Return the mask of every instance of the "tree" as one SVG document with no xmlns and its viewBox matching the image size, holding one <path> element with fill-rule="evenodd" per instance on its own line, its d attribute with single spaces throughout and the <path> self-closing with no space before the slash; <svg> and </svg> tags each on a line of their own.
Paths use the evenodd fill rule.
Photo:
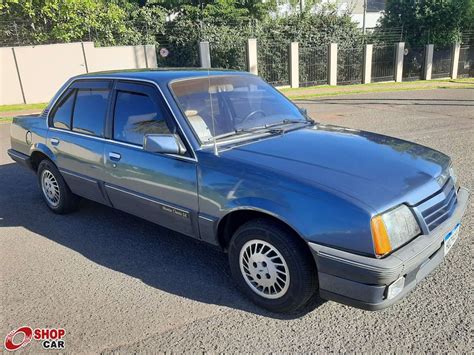
<svg viewBox="0 0 474 355">
<path fill-rule="evenodd" d="M 462 32 L 472 30 L 474 21 L 474 0 L 387 0 L 386 8 L 383 16 L 380 21 L 380 25 L 383 30 L 388 30 L 392 28 L 402 28 L 405 36 L 405 40 L 409 46 L 421 46 L 429 43 L 442 46 L 449 45 L 456 41 L 460 40 Z"/>
<path fill-rule="evenodd" d="M 133 30 L 127 26 L 127 21 L 129 10 L 135 6 L 131 3 L 127 3 L 128 8 L 113 2 L 107 2 L 100 0 L 24 0 L 18 1 L 7 0 L 2 3 L 2 22 L 4 26 L 0 33 L 0 41 L 5 44 L 12 42 L 18 44 L 34 44 L 81 41 L 94 39 L 99 44 L 118 44 L 133 36 Z"/>
</svg>

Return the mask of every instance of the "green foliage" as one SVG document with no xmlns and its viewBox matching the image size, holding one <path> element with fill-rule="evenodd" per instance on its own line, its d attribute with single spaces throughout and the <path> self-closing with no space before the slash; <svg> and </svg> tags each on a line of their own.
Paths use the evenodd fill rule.
<svg viewBox="0 0 474 355">
<path fill-rule="evenodd" d="M 128 28 L 125 21 L 128 15 L 126 9 L 113 2 L 107 3 L 102 1 L 90 0 L 28 0 L 14 1 L 8 0 L 2 6 L 2 22 L 1 39 L 4 43 L 10 38 L 19 38 L 24 42 L 35 44 L 59 42 L 83 41 L 93 37 L 98 44 L 116 44 L 128 37 L 133 30 Z"/>
<path fill-rule="evenodd" d="M 462 31 L 472 31 L 474 24 L 474 0 L 421 0 L 417 1 L 409 0 L 387 0 L 385 13 L 380 22 L 381 28 L 387 30 L 391 28 L 398 27 L 402 27 L 405 36 L 405 40 L 409 45 L 414 47 L 430 43 L 443 46 L 450 45 L 454 42 L 460 40 Z"/>
<path fill-rule="evenodd" d="M 316 13 L 307 11 L 302 14 L 296 14 L 274 19 L 269 19 L 261 24 L 254 35 L 258 39 L 259 56 L 258 60 L 259 74 L 268 81 L 283 85 L 288 84 L 288 48 L 290 42 L 299 42 L 300 50 L 300 78 L 302 82 L 311 81 L 325 80 L 326 74 L 325 64 L 327 60 L 327 46 L 331 43 L 337 43 L 340 49 L 356 47 L 360 47 L 363 39 L 361 32 L 348 14 L 339 14 L 334 6 L 321 7 Z M 305 65 L 310 62 L 319 67 L 311 69 Z M 318 71 L 312 79 L 309 71 Z"/>
<path fill-rule="evenodd" d="M 159 5 L 173 12 L 178 12 L 189 6 L 195 7 L 201 10 L 203 10 L 210 5 L 225 6 L 231 7 L 238 10 L 242 9 L 246 10 L 249 17 L 256 19 L 262 19 L 268 16 L 268 14 L 276 9 L 276 0 L 270 0 L 266 1 L 258 0 L 237 0 L 233 1 L 209 0 L 153 0 Z"/>
<path fill-rule="evenodd" d="M 160 38 L 165 32 L 165 27 L 167 12 L 167 10 L 153 2 L 149 2 L 146 6 L 140 7 L 134 7 L 130 14 L 128 21 L 128 26 L 131 30 L 131 32 L 126 40 L 124 44 L 157 44 L 157 38 Z"/>
<path fill-rule="evenodd" d="M 173 66 L 199 66 L 199 59 L 196 49 L 199 41 L 209 41 L 211 46 L 212 60 L 213 66 L 228 68 L 245 68 L 245 42 L 249 35 L 248 9 L 236 8 L 234 0 L 219 0 L 212 4 L 208 5 L 201 9 L 195 6 L 184 6 L 174 20 L 166 25 L 165 36 L 166 41 L 159 45 L 165 47 L 170 51 L 170 55 L 165 59 L 160 58 L 164 65 Z"/>
<path fill-rule="evenodd" d="M 279 17 L 269 15 L 275 8 L 277 0 L 263 1 L 257 0 L 150 0 L 146 2 L 135 0 L 2 0 L 2 23 L 14 24 L 13 28 L 2 28 L 0 32 L 0 42 L 10 44 L 36 44 L 93 40 L 98 45 L 156 44 L 157 48 L 166 48 L 170 54 L 166 57 L 158 56 L 159 66 L 199 66 L 197 46 L 199 41 L 210 41 L 212 67 L 246 69 L 246 42 L 248 38 L 258 38 L 260 69 L 265 78 L 273 75 L 271 71 L 278 72 L 275 81 L 283 82 L 288 79 L 288 46 L 291 41 L 296 41 L 307 47 L 324 47 L 331 42 L 337 42 L 341 48 L 358 45 L 361 41 L 360 32 L 347 14 L 339 14 L 334 6 L 319 6 L 318 11 Z M 268 61 L 272 61 L 271 67 L 264 65 Z"/>
<path fill-rule="evenodd" d="M 340 47 L 349 47 L 362 42 L 361 32 L 351 18 L 348 13 L 338 14 L 336 8 L 330 6 L 322 7 L 318 12 L 307 12 L 278 18 L 274 20 L 271 19 L 263 23 L 258 35 L 259 39 L 275 42 L 282 39 L 289 41 L 300 42 L 300 46 L 308 46 L 317 47 L 337 42 Z"/>
</svg>

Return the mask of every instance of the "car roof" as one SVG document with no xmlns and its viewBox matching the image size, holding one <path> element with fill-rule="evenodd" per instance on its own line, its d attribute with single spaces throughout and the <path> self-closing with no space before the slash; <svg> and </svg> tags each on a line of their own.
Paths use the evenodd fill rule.
<svg viewBox="0 0 474 355">
<path fill-rule="evenodd" d="M 207 76 L 238 75 L 254 75 L 248 72 L 232 70 L 218 69 L 214 69 L 184 68 L 160 68 L 156 69 L 145 69 L 125 70 L 107 71 L 84 74 L 74 77 L 77 79 L 91 79 L 99 77 L 104 78 L 111 77 L 109 78 L 130 79 L 144 79 L 156 82 L 158 84 L 167 83 L 173 80 Z"/>
</svg>

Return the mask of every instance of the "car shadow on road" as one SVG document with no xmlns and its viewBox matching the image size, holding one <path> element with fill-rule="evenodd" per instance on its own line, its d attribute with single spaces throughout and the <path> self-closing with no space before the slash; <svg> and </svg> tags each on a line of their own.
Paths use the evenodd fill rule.
<svg viewBox="0 0 474 355">
<path fill-rule="evenodd" d="M 13 163 L 0 166 L 0 227 L 22 227 L 73 250 L 95 263 L 138 279 L 151 286 L 172 294 L 205 303 L 220 305 L 277 319 L 293 319 L 301 317 L 321 305 L 324 301 L 316 296 L 305 309 L 296 313 L 283 315 L 265 311 L 248 301 L 235 287 L 231 278 L 226 255 L 216 248 L 128 214 L 87 200 L 81 201 L 80 211 L 67 215 L 56 215 L 48 210 L 41 197 L 34 174 Z"/>
</svg>

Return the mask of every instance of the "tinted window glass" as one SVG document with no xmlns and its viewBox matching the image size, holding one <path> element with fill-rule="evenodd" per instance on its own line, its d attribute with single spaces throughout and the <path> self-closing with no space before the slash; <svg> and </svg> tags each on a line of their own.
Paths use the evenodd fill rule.
<svg viewBox="0 0 474 355">
<path fill-rule="evenodd" d="M 87 89 L 79 89 L 77 92 L 73 116 L 73 131 L 98 136 L 103 136 L 104 124 L 107 109 L 109 93 L 109 90 Z"/>
<path fill-rule="evenodd" d="M 275 89 L 258 77 L 246 75 L 234 75 L 230 76 L 215 76 L 199 78 L 194 78 L 173 82 L 171 87 L 183 112 L 199 138 L 204 143 L 210 142 L 214 136 L 230 134 L 235 131 L 258 129 L 259 127 L 284 125 L 286 121 L 292 121 L 298 123 L 307 123 L 306 117 L 299 111 L 297 107 Z"/>
<path fill-rule="evenodd" d="M 120 141 L 139 145 L 143 145 L 143 139 L 146 134 L 167 134 L 171 133 L 166 121 L 165 112 L 152 101 L 148 95 L 130 92 L 118 91 L 117 96 L 114 118 L 114 139 Z"/>
<path fill-rule="evenodd" d="M 74 90 L 70 90 L 65 97 L 61 102 L 55 109 L 53 117 L 53 127 L 63 129 L 70 129 L 71 125 L 71 118 L 75 94 Z"/>
</svg>

